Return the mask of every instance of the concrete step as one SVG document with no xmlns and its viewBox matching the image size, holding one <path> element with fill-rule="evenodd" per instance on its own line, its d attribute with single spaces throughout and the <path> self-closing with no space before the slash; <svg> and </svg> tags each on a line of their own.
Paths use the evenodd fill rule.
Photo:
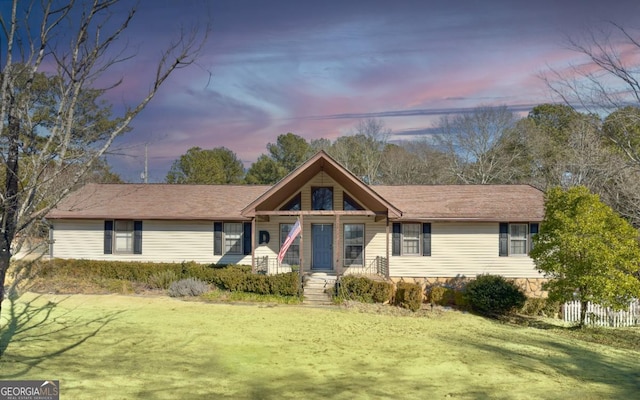
<svg viewBox="0 0 640 400">
<path fill-rule="evenodd" d="M 331 299 L 325 290 L 334 287 L 337 278 L 334 274 L 322 272 L 314 272 L 303 277 L 303 304 L 308 305 L 331 305 L 332 303 Z"/>
<path fill-rule="evenodd" d="M 335 285 L 335 276 L 329 276 L 325 274 L 319 275 L 314 274 L 305 276 L 303 286 L 304 290 L 303 295 L 303 304 L 310 305 L 321 305 L 323 306 L 332 304 L 331 299 L 325 290 L 331 288 Z"/>
</svg>

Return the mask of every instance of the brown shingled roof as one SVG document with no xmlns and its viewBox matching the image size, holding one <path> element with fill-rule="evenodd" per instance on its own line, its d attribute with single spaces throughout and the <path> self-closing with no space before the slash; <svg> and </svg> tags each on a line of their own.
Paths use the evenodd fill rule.
<svg viewBox="0 0 640 400">
<path fill-rule="evenodd" d="M 383 186 L 372 186 L 372 189 L 402 211 L 402 220 L 467 220 L 490 221 L 542 221 L 544 212 L 544 197 L 543 192 L 528 185 L 433 185 Z"/>
<path fill-rule="evenodd" d="M 126 219 L 213 220 L 217 219 L 234 220 L 248 220 L 239 213 L 246 205 L 266 191 L 271 186 L 237 185 L 189 185 L 167 184 L 88 184 L 66 198 L 46 216 L 50 219 L 101 219 L 105 218 Z"/>
<path fill-rule="evenodd" d="M 240 213 L 245 207 L 268 191 L 272 186 L 233 185 L 127 184 L 88 184 L 65 199 L 46 216 L 50 219 L 133 219 L 186 220 L 250 220 Z M 544 205 L 543 192 L 528 185 L 408 185 L 404 186 L 371 186 L 374 192 L 402 212 L 401 220 L 465 220 L 488 221 L 542 221 Z"/>
</svg>

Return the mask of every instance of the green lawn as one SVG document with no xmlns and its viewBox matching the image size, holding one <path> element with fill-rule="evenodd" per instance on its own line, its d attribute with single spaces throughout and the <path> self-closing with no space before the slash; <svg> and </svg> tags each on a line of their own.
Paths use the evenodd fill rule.
<svg viewBox="0 0 640 400">
<path fill-rule="evenodd" d="M 424 318 L 365 313 L 337 308 L 311 308 L 299 306 L 235 305 L 183 301 L 164 297 L 108 295 L 37 295 L 27 293 L 14 303 L 4 302 L 0 348 L 0 379 L 60 379 L 62 399 L 181 399 L 244 398 L 271 399 L 358 398 L 561 399 L 620 399 L 637 397 L 640 390 L 640 352 L 581 341 L 553 330 L 509 325 L 454 311 L 434 313 Z"/>
</svg>

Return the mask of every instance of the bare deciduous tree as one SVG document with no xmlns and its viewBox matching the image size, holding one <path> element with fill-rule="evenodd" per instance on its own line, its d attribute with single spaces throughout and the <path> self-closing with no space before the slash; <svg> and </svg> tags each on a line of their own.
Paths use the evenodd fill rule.
<svg viewBox="0 0 640 400">
<path fill-rule="evenodd" d="M 120 0 L 94 0 L 61 2 L 53 0 L 46 0 L 29 2 L 13 0 L 8 12 L 3 11 L 0 17 L 2 54 L 5 58 L 1 71 L 0 94 L 0 120 L 3 124 L 0 146 L 0 165 L 4 171 L 4 184 L 0 191 L 0 216 L 1 222 L 0 251 L 0 302 L 5 294 L 5 279 L 12 255 L 20 249 L 25 239 L 34 235 L 46 213 L 71 191 L 104 155 L 117 137 L 128 131 L 130 123 L 149 103 L 169 76 L 177 70 L 193 64 L 208 35 L 208 28 L 183 31 L 163 51 L 155 68 L 150 74 L 150 85 L 148 91 L 108 124 L 96 126 L 82 117 L 87 91 L 99 90 L 101 94 L 120 85 L 121 80 L 96 89 L 113 66 L 134 57 L 121 45 L 124 34 L 137 12 L 135 7 L 129 9 L 126 15 L 119 13 L 124 5 Z M 34 112 L 42 99 L 33 95 L 37 76 L 44 73 L 57 83 L 48 102 L 53 117 L 43 129 L 35 129 Z M 37 140 L 37 151 L 25 149 L 25 139 L 28 135 Z"/>
<path fill-rule="evenodd" d="M 358 176 L 367 183 L 372 184 L 380 183 L 381 179 L 380 174 L 380 166 L 382 161 L 383 151 L 391 133 L 390 129 L 386 128 L 383 122 L 377 119 L 368 119 L 360 121 L 354 129 L 352 135 L 340 137 L 334 143 L 330 150 L 330 154 L 334 157 L 353 173 Z"/>
<path fill-rule="evenodd" d="M 640 30 L 626 28 L 613 21 L 601 28 L 592 28 L 580 37 L 568 38 L 568 47 L 583 58 L 564 70 L 553 69 L 543 76 L 549 88 L 568 105 L 594 115 L 607 116 L 601 136 L 620 151 L 611 156 L 615 163 L 610 165 L 607 184 L 599 187 L 598 191 L 606 202 L 631 221 L 636 227 L 640 227 L 640 191 L 637 183 L 640 179 L 640 113 L 638 109 L 640 105 Z"/>
<path fill-rule="evenodd" d="M 511 182 L 514 171 L 512 165 L 521 155 L 513 151 L 505 151 L 500 147 L 504 144 L 503 137 L 514 125 L 516 121 L 514 114 L 505 107 L 480 107 L 467 114 L 442 117 L 440 124 L 441 134 L 438 138 L 439 145 L 448 155 L 449 167 L 459 182 L 467 184 L 482 184 Z"/>
</svg>

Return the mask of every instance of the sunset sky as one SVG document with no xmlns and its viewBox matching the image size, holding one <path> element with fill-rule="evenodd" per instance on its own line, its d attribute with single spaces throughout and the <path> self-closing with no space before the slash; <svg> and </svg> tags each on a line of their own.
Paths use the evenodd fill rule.
<svg viewBox="0 0 640 400">
<path fill-rule="evenodd" d="M 150 105 L 133 123 L 133 130 L 118 141 L 115 151 L 120 154 L 109 159 L 113 169 L 127 181 L 139 182 L 144 163 L 144 148 L 147 143 L 150 182 L 162 182 L 172 162 L 192 147 L 211 148 L 224 146 L 234 151 L 248 168 L 280 134 L 292 132 L 309 140 L 322 137 L 332 139 L 349 133 L 361 118 L 377 117 L 393 132 L 392 141 L 416 137 L 435 125 L 441 116 L 482 105 L 506 105 L 525 114 L 533 105 L 554 100 L 538 76 L 551 67 L 559 69 L 582 60 L 566 48 L 566 35 L 576 37 L 611 20 L 628 28 L 640 28 L 640 0 L 548 0 L 528 1 L 328 0 L 319 1 L 291 0 L 142 0 L 138 14 L 127 36 L 138 56 L 119 71 L 125 83 L 108 97 L 116 105 L 138 97 L 149 84 L 154 61 L 163 45 L 178 33 L 181 24 L 202 23 L 210 16 L 212 31 L 198 63 L 173 75 Z"/>
</svg>

